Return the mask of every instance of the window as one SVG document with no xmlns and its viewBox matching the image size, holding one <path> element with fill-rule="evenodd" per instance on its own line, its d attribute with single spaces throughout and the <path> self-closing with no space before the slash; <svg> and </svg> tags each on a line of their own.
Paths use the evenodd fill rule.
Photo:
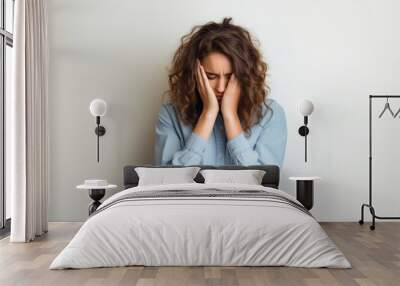
<svg viewBox="0 0 400 286">
<path fill-rule="evenodd" d="M 13 62 L 12 54 L 13 40 L 14 4 L 14 0 L 0 0 L 0 80 L 0 230 L 0 237 L 4 231 L 9 231 L 10 215 L 11 217 L 10 208 L 10 194 L 6 193 L 5 182 L 5 108 L 6 100 L 5 102 L 6 95 L 11 92 L 11 73 Z"/>
</svg>

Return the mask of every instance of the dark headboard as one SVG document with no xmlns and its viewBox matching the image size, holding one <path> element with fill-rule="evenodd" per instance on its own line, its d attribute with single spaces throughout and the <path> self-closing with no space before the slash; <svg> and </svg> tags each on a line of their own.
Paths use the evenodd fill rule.
<svg viewBox="0 0 400 286">
<path fill-rule="evenodd" d="M 270 187 L 278 189 L 279 185 L 279 177 L 280 179 L 279 167 L 275 165 L 265 165 L 243 166 L 232 165 L 216 166 L 194 165 L 203 169 L 210 169 L 233 170 L 238 170 L 255 169 L 267 171 L 263 178 L 262 183 L 263 186 Z M 177 166 L 167 165 L 163 166 L 141 165 L 129 165 L 124 167 L 124 187 L 125 189 L 137 186 L 139 178 L 137 174 L 134 169 L 137 167 L 147 167 L 168 168 L 175 167 L 173 168 L 186 167 L 184 166 Z M 200 173 L 198 173 L 194 180 L 199 183 L 204 183 L 204 179 Z"/>
</svg>

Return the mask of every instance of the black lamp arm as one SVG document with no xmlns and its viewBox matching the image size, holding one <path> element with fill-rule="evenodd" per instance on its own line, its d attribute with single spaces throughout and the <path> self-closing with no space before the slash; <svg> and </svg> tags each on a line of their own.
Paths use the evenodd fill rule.
<svg viewBox="0 0 400 286">
<path fill-rule="evenodd" d="M 97 136 L 97 160 L 99 163 L 99 137 L 104 135 L 106 131 L 106 129 L 102 126 L 100 124 L 100 116 L 96 116 L 96 123 L 97 127 L 95 129 L 95 133 Z"/>
<path fill-rule="evenodd" d="M 307 135 L 309 134 L 309 130 L 307 126 L 308 124 L 308 116 L 304 116 L 304 125 L 300 127 L 298 131 L 301 136 L 305 137 L 305 162 L 307 162 Z"/>
</svg>

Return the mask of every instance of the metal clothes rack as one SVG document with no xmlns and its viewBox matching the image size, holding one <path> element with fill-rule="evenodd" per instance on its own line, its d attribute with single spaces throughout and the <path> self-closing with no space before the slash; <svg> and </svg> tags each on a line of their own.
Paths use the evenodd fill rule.
<svg viewBox="0 0 400 286">
<path fill-rule="evenodd" d="M 362 204 L 361 209 L 361 219 L 359 220 L 359 224 L 363 225 L 364 221 L 364 207 L 368 207 L 372 216 L 372 224 L 370 227 L 371 230 L 375 230 L 375 219 L 389 220 L 392 219 L 400 219 L 400 217 L 384 217 L 376 215 L 375 210 L 373 206 L 372 199 L 372 100 L 375 98 L 386 98 L 384 99 L 393 98 L 400 98 L 400 95 L 370 95 L 369 98 L 369 202 L 367 205 L 366 203 Z"/>
</svg>

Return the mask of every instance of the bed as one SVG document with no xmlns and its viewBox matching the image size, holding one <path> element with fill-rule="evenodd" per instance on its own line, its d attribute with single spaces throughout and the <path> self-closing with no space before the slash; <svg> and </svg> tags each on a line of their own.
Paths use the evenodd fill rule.
<svg viewBox="0 0 400 286">
<path fill-rule="evenodd" d="M 278 189 L 279 185 L 279 168 L 275 166 L 198 166 L 204 169 L 232 169 L 237 170 L 256 169 L 265 171 L 261 185 L 252 185 L 229 183 L 206 183 L 199 173 L 195 178 L 195 183 L 138 186 L 138 176 L 134 169 L 138 166 L 125 166 L 124 171 L 124 190 L 110 197 L 103 202 L 95 213 L 90 216 L 71 241 L 52 262 L 50 269 L 109 267 L 136 265 L 153 266 L 276 266 L 350 268 L 350 264 L 312 215 L 292 196 Z"/>
</svg>

